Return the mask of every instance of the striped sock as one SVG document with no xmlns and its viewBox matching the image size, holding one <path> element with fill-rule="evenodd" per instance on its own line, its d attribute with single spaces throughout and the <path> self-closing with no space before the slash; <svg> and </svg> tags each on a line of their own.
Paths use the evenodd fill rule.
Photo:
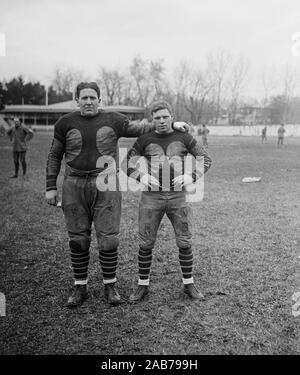
<svg viewBox="0 0 300 375">
<path fill-rule="evenodd" d="M 179 248 L 179 260 L 182 272 L 182 279 L 184 284 L 188 284 L 193 283 L 192 271 L 193 267 L 193 257 L 192 248 L 188 248 L 182 249 L 184 248 Z"/>
<path fill-rule="evenodd" d="M 74 272 L 75 284 L 78 284 L 87 283 L 88 276 L 89 254 L 89 250 L 73 249 L 75 248 L 70 247 L 71 255 L 71 260 L 73 271 Z"/>
<path fill-rule="evenodd" d="M 99 254 L 100 262 L 102 270 L 103 276 L 103 282 L 104 284 L 115 283 L 116 281 L 116 273 L 118 257 L 118 250 L 116 249 L 112 249 L 108 251 L 100 251 Z"/>
<path fill-rule="evenodd" d="M 141 285 L 149 285 L 149 281 L 150 271 L 152 260 L 152 249 L 148 250 L 145 250 L 140 248 L 139 251 L 138 257 L 139 275 L 139 279 L 138 284 Z"/>
</svg>

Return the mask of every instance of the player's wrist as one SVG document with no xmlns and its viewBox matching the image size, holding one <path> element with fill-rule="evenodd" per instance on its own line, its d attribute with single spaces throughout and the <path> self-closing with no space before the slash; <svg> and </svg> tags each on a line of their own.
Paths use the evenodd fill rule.
<svg viewBox="0 0 300 375">
<path fill-rule="evenodd" d="M 184 185 L 189 185 L 193 183 L 194 181 L 192 176 L 185 174 L 183 176 L 183 181 Z"/>
<path fill-rule="evenodd" d="M 143 174 L 140 179 L 140 182 L 145 185 L 148 185 L 150 180 L 150 178 L 149 174 Z"/>
</svg>

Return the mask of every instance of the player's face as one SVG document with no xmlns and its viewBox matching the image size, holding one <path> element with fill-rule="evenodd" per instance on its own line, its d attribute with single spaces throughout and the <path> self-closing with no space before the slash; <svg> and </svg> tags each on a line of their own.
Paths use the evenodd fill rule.
<svg viewBox="0 0 300 375">
<path fill-rule="evenodd" d="M 81 89 L 78 100 L 78 103 L 80 111 L 83 116 L 93 116 L 98 113 L 98 108 L 100 100 L 98 97 L 97 92 L 93 89 L 89 88 Z"/>
<path fill-rule="evenodd" d="M 17 119 L 15 119 L 14 122 L 15 122 L 15 126 L 16 128 L 20 127 L 20 121 Z"/>
<path fill-rule="evenodd" d="M 162 109 L 153 113 L 153 124 L 154 122 L 156 128 L 156 132 L 161 133 L 169 133 L 173 132 L 172 126 L 173 118 L 168 110 L 169 109 Z"/>
</svg>

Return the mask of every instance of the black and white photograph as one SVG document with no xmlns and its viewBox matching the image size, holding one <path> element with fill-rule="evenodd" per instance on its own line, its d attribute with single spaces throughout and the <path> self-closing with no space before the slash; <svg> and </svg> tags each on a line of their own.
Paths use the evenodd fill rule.
<svg viewBox="0 0 300 375">
<path fill-rule="evenodd" d="M 294 356 L 300 353 L 300 2 L 295 0 L 26 0 L 0 0 L 0 350 L 0 356 L 70 357 L 76 370 L 76 358 L 92 357 L 95 373 L 120 371 L 124 374 L 160 370 L 182 373 L 199 372 L 207 357 L 233 356 L 237 357 Z"/>
</svg>

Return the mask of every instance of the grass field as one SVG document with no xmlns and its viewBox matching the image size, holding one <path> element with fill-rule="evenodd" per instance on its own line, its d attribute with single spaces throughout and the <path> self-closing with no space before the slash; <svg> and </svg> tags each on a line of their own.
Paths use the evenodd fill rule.
<svg viewBox="0 0 300 375">
<path fill-rule="evenodd" d="M 269 138 L 269 144 L 261 145 L 258 137 L 209 137 L 209 152 L 214 162 L 206 177 L 204 201 L 194 204 L 194 277 L 197 285 L 206 297 L 202 302 L 191 301 L 181 293 L 181 279 L 177 250 L 171 225 L 165 218 L 162 223 L 154 252 L 149 298 L 134 306 L 126 302 L 137 281 L 137 218 L 138 194 L 127 192 L 123 194 L 118 275 L 118 289 L 125 301 L 121 306 L 110 307 L 104 299 L 101 273 L 95 239 L 92 241 L 89 280 L 90 299 L 78 310 L 67 310 L 64 306 L 73 282 L 69 256 L 68 243 L 62 211 L 48 206 L 44 200 L 45 172 L 46 157 L 52 137 L 46 133 L 37 133 L 31 143 L 28 153 L 28 178 L 14 180 L 7 178 L 14 171 L 9 140 L 0 137 L 1 234 L 0 263 L 0 291 L 6 295 L 6 317 L 0 317 L 0 354 L 265 354 L 300 354 L 299 318 L 292 314 L 293 294 L 300 291 L 299 263 L 300 233 L 299 170 L 300 138 L 287 138 L 285 147 L 277 149 L 276 139 Z M 261 183 L 242 183 L 242 178 L 247 176 L 262 176 Z"/>
</svg>

